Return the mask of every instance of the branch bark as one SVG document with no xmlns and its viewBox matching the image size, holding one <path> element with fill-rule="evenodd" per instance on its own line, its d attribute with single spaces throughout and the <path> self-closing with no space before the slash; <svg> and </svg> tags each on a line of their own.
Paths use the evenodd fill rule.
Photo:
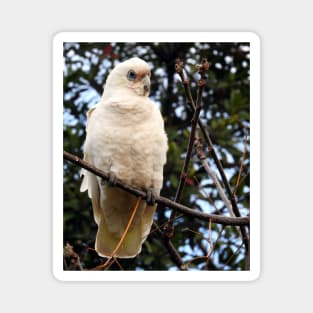
<svg viewBox="0 0 313 313">
<path fill-rule="evenodd" d="M 193 117 L 191 123 L 191 129 L 188 142 L 187 151 L 183 166 L 181 173 L 178 187 L 175 198 L 174 202 L 179 202 L 181 198 L 184 188 L 186 180 L 188 168 L 195 141 L 195 137 L 197 130 L 197 126 L 199 119 L 202 106 L 202 95 L 203 89 L 206 83 L 206 73 L 209 67 L 209 64 L 206 59 L 203 59 L 202 63 L 199 67 L 200 78 L 198 82 L 198 86 L 196 103 Z M 169 238 L 173 237 L 174 233 L 173 221 L 174 221 L 176 213 L 175 208 L 171 213 L 167 226 L 164 229 L 166 234 Z M 179 66 L 176 62 L 176 71 L 180 70 Z"/>
<path fill-rule="evenodd" d="M 208 131 L 199 118 L 198 124 L 205 140 L 208 146 L 210 152 L 221 176 L 222 180 L 224 184 L 229 197 L 232 204 L 233 209 L 236 216 L 240 216 L 240 214 L 235 197 L 231 189 L 230 185 L 228 181 L 222 165 L 218 157 L 214 147 Z M 189 80 L 185 79 L 184 70 L 184 64 L 181 60 L 177 60 L 176 67 L 176 71 L 179 75 L 182 81 L 185 92 L 187 98 L 187 102 L 195 112 L 196 106 L 191 93 Z"/>
<path fill-rule="evenodd" d="M 209 214 L 197 211 L 188 207 L 161 196 L 155 198 L 156 203 L 172 208 L 187 215 L 197 218 L 208 221 L 212 220 L 212 223 L 234 226 L 248 226 L 250 222 L 249 217 L 229 217 L 212 214 Z M 83 168 L 104 179 L 105 180 L 109 180 L 109 174 L 106 173 L 83 160 L 77 156 L 65 151 L 64 150 L 63 155 L 64 159 Z M 147 200 L 147 195 L 145 191 L 139 189 L 124 183 L 117 179 L 116 187 L 120 188 L 136 196 L 140 196 L 143 200 Z"/>
<path fill-rule="evenodd" d="M 167 249 L 172 260 L 177 266 L 179 270 L 183 270 L 184 271 L 188 269 L 188 267 L 183 261 L 181 257 L 176 249 L 173 244 L 164 233 L 158 225 L 154 222 L 153 225 L 155 228 L 155 230 L 158 234 L 162 240 L 164 244 Z"/>
<path fill-rule="evenodd" d="M 223 189 L 215 173 L 210 167 L 207 161 L 206 160 L 206 156 L 204 151 L 203 148 L 199 134 L 197 133 L 195 140 L 195 147 L 198 158 L 200 161 L 203 167 L 209 176 L 212 180 L 220 196 L 228 210 L 231 216 L 235 217 L 235 215 L 233 211 L 232 206 Z"/>
<path fill-rule="evenodd" d="M 204 138 L 208 146 L 209 151 L 211 154 L 220 174 L 231 203 L 232 210 L 236 217 L 240 218 L 241 216 L 240 212 L 238 208 L 236 198 L 234 193 L 231 188 L 222 165 L 218 157 L 212 142 L 209 134 L 206 128 L 203 124 L 199 118 L 198 120 L 198 124 L 200 128 Z M 184 70 L 184 63 L 180 60 L 176 60 L 176 71 L 179 75 L 182 81 L 186 95 L 187 99 L 187 103 L 191 105 L 192 108 L 195 112 L 196 108 L 191 92 L 189 81 L 185 79 Z M 246 230 L 244 226 L 241 226 L 240 229 L 242 236 L 243 241 L 245 245 L 246 251 L 246 258 L 249 259 L 250 249 L 249 238 Z"/>
</svg>

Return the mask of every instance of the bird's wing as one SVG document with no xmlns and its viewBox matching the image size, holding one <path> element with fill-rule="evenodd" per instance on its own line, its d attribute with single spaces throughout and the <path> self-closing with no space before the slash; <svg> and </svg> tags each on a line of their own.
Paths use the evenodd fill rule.
<svg viewBox="0 0 313 313">
<path fill-rule="evenodd" d="M 91 197 L 91 193 L 88 187 L 89 183 L 88 182 L 89 178 L 88 171 L 84 169 L 81 169 L 80 175 L 84 177 L 83 178 L 80 189 L 81 192 L 88 190 L 88 195 L 90 199 Z M 88 124 L 92 115 L 93 111 L 95 110 L 97 106 L 95 106 L 88 110 L 87 115 L 86 128 L 86 132 L 88 132 Z M 87 162 L 91 161 L 89 160 L 87 152 L 84 152 L 84 156 L 83 159 Z M 92 181 L 91 184 L 93 184 Z"/>
</svg>

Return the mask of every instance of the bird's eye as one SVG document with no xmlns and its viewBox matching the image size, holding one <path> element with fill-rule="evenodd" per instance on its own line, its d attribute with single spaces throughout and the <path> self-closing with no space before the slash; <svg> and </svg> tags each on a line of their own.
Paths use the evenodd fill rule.
<svg viewBox="0 0 313 313">
<path fill-rule="evenodd" d="M 127 79 L 131 81 L 134 81 L 136 79 L 136 75 L 135 71 L 131 70 L 129 70 L 127 74 Z"/>
</svg>

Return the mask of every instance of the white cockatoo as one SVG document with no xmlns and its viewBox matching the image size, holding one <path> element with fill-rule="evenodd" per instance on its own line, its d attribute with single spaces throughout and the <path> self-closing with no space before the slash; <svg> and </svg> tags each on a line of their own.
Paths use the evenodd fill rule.
<svg viewBox="0 0 313 313">
<path fill-rule="evenodd" d="M 150 199 L 141 201 L 134 219 L 126 237 L 115 256 L 122 258 L 129 258 L 134 257 L 141 252 L 141 248 L 150 231 L 156 206 L 153 202 L 153 196 L 159 195 L 163 180 L 163 167 L 166 161 L 167 143 L 167 137 L 164 130 L 164 123 L 158 107 L 148 97 L 150 89 L 150 69 L 147 63 L 141 59 L 136 57 L 119 64 L 112 70 L 106 81 L 102 97 L 99 103 L 88 111 L 87 115 L 86 138 L 84 146 L 84 159 L 98 168 L 110 174 L 110 183 L 104 183 L 100 178 L 85 170 L 82 171 L 83 179 L 80 191 L 88 190 L 88 194 L 92 201 L 94 217 L 98 227 L 95 245 L 95 249 L 100 256 L 109 257 L 117 246 L 125 230 L 136 203 L 137 197 L 114 186 L 114 182 L 117 178 L 123 182 L 146 191 Z"/>
</svg>

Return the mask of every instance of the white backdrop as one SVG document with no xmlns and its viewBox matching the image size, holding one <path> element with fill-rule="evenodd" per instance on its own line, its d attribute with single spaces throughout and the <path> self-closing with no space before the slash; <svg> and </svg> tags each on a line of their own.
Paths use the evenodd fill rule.
<svg viewBox="0 0 313 313">
<path fill-rule="evenodd" d="M 313 277 L 310 250 L 312 236 L 310 232 L 312 213 L 311 187 L 312 167 L 312 151 L 310 139 L 312 132 L 311 116 L 313 103 L 311 94 L 312 74 L 312 22 L 309 1 L 285 2 L 269 2 L 235 1 L 223 2 L 193 1 L 188 3 L 135 1 L 119 2 L 54 1 L 48 2 L 31 0 L 26 2 L 16 1 L 1 3 L 1 46 L 0 50 L 1 88 L 1 199 L 0 237 L 1 241 L 0 274 L 1 294 L 0 311 L 5 312 L 89 312 L 115 310 L 119 312 L 136 310 L 140 312 L 157 311 L 193 312 L 217 310 L 221 312 L 268 312 L 285 310 L 303 312 L 307 311 L 312 287 L 307 285 Z M 63 31 L 254 31 L 261 37 L 262 87 L 261 91 L 262 131 L 261 167 L 262 177 L 262 243 L 261 276 L 257 281 L 246 283 L 147 283 L 60 283 L 52 277 L 52 69 L 52 39 L 54 34 Z"/>
</svg>

